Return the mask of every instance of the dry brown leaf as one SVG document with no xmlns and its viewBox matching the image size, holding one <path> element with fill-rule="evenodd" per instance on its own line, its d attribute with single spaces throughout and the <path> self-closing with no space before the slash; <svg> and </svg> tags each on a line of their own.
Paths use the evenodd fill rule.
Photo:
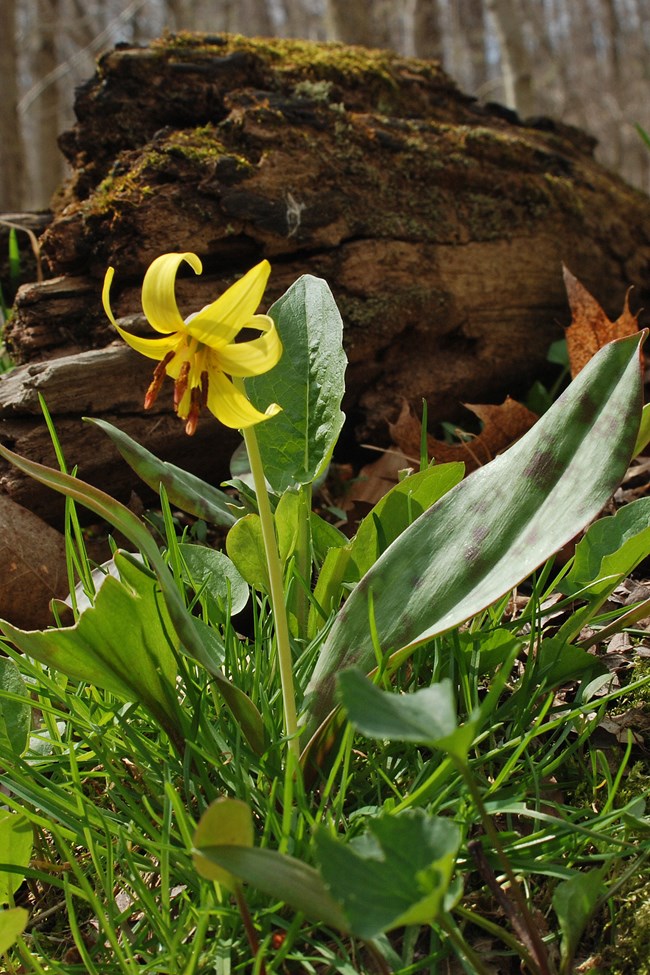
<svg viewBox="0 0 650 975">
<path fill-rule="evenodd" d="M 429 458 L 433 458 L 440 463 L 464 461 L 468 473 L 487 463 L 518 439 L 534 425 L 538 417 L 520 403 L 508 397 L 501 405 L 464 404 L 466 408 L 475 414 L 484 424 L 481 433 L 465 442 L 450 444 L 428 435 L 427 440 Z M 392 440 L 400 450 L 417 463 L 420 455 L 420 439 L 421 425 L 405 400 L 398 420 L 389 426 Z"/>
<path fill-rule="evenodd" d="M 629 307 L 629 291 L 626 296 L 622 314 L 615 322 L 611 322 L 599 304 L 564 265 L 563 270 L 565 284 L 573 320 L 566 330 L 566 339 L 572 378 L 576 376 L 598 350 L 611 341 L 638 332 L 637 316 L 631 313 Z"/>
<path fill-rule="evenodd" d="M 364 466 L 360 471 L 358 476 L 349 488 L 342 506 L 348 512 L 353 511 L 360 519 L 398 482 L 398 472 L 412 466 L 412 462 L 400 451 L 384 451 L 377 461 Z"/>
</svg>

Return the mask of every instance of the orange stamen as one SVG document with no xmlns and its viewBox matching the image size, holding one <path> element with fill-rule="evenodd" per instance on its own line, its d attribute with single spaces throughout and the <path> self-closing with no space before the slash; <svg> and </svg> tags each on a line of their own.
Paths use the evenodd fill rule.
<svg viewBox="0 0 650 975">
<path fill-rule="evenodd" d="M 174 387 L 174 397 L 173 401 L 174 405 L 174 409 L 176 412 L 187 389 L 189 373 L 190 371 L 190 361 L 185 361 L 182 366 L 180 373 Z"/>
<path fill-rule="evenodd" d="M 174 350 L 170 350 L 155 368 L 152 381 L 149 386 L 145 395 L 144 405 L 144 409 L 149 409 L 154 405 L 166 374 L 166 368 L 173 358 L 175 354 Z"/>
<path fill-rule="evenodd" d="M 197 387 L 193 387 L 191 391 L 191 398 L 190 407 L 185 428 L 185 431 L 188 436 L 192 436 L 196 431 L 198 424 L 199 417 L 201 409 L 201 390 Z"/>
</svg>

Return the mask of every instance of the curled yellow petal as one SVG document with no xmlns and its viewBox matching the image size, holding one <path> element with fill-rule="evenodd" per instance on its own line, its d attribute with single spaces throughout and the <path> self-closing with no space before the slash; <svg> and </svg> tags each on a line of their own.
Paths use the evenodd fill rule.
<svg viewBox="0 0 650 975">
<path fill-rule="evenodd" d="M 187 331 L 200 342 L 217 350 L 222 348 L 233 340 L 242 328 L 248 327 L 255 314 L 263 296 L 271 269 L 268 261 L 264 260 L 249 271 L 214 302 L 204 308 L 190 319 L 186 324 Z"/>
<path fill-rule="evenodd" d="M 133 335 L 120 327 L 114 320 L 113 322 L 114 326 L 120 335 L 129 346 L 141 354 L 149 358 L 160 361 L 166 356 L 168 352 L 175 348 L 179 340 L 177 335 L 173 334 L 169 336 L 158 339 L 148 339 Z"/>
<path fill-rule="evenodd" d="M 142 291 L 142 305 L 144 313 L 152 327 L 157 331 L 165 334 L 174 331 L 184 331 L 185 324 L 176 304 L 175 291 L 175 283 L 178 270 L 183 261 L 188 263 L 198 275 L 202 272 L 202 264 L 198 256 L 190 252 L 164 254 L 154 260 L 145 274 Z"/>
<path fill-rule="evenodd" d="M 250 326 L 262 331 L 262 335 L 258 338 L 237 344 L 231 343 L 225 347 L 213 353 L 220 370 L 232 376 L 241 377 L 249 377 L 262 374 L 273 368 L 279 360 L 282 354 L 282 344 L 273 321 L 269 316 L 256 315 L 251 321 Z"/>
<path fill-rule="evenodd" d="M 243 393 L 236 389 L 232 382 L 222 373 L 217 372 L 210 375 L 207 402 L 207 407 L 220 422 L 229 427 L 236 429 L 244 429 L 268 419 L 281 410 L 275 403 L 264 413 L 257 410 L 250 402 Z"/>
</svg>

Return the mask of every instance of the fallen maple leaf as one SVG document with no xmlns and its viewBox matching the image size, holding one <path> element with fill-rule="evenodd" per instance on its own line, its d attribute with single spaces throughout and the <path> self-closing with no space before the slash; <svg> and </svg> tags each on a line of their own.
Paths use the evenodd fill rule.
<svg viewBox="0 0 650 975">
<path fill-rule="evenodd" d="M 576 376 L 598 350 L 609 342 L 622 337 L 633 334 L 638 331 L 637 315 L 631 313 L 629 307 L 629 291 L 626 296 L 622 314 L 615 322 L 611 322 L 599 304 L 567 268 L 563 266 L 564 279 L 572 315 L 572 321 L 565 331 L 572 379 Z"/>
<path fill-rule="evenodd" d="M 520 403 L 509 397 L 500 405 L 478 404 L 464 404 L 466 408 L 475 414 L 483 423 L 483 429 L 479 434 L 457 444 L 450 444 L 428 435 L 427 440 L 428 456 L 440 463 L 459 461 L 465 462 L 467 473 L 489 462 L 531 428 L 537 420 L 537 416 Z M 405 401 L 397 421 L 389 426 L 392 440 L 403 453 L 419 462 L 420 448 L 421 424 L 412 411 L 409 404 Z"/>
</svg>

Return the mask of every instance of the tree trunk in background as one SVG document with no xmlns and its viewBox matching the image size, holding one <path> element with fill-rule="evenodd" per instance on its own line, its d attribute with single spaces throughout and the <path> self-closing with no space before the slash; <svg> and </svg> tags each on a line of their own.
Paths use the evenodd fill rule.
<svg viewBox="0 0 650 975">
<path fill-rule="evenodd" d="M 413 16 L 413 54 L 417 57 L 432 59 L 442 61 L 444 55 L 440 19 L 439 4 L 438 0 L 415 0 L 415 4 Z"/>
<path fill-rule="evenodd" d="M 501 51 L 501 71 L 504 89 L 504 103 L 518 112 L 523 119 L 535 114 L 535 104 L 530 56 L 525 44 L 524 31 L 524 20 L 520 0 L 485 0 L 486 9 L 493 19 L 494 24 Z"/>
<path fill-rule="evenodd" d="M 32 63 L 35 76 L 41 79 L 41 87 L 32 104 L 30 110 L 34 117 L 39 140 L 36 152 L 30 153 L 33 185 L 31 195 L 34 202 L 30 202 L 30 207 L 37 208 L 49 200 L 62 181 L 64 173 L 63 159 L 56 144 L 61 129 L 60 112 L 60 89 L 57 71 L 59 64 L 56 41 L 57 34 L 61 30 L 62 14 L 60 0 L 38 0 L 39 24 L 33 43 Z"/>
<path fill-rule="evenodd" d="M 329 37 L 350 44 L 363 44 L 372 45 L 375 32 L 373 24 L 374 18 L 374 4 L 373 0 L 327 0 L 326 13 L 327 32 Z"/>
<path fill-rule="evenodd" d="M 0 211 L 17 211 L 22 209 L 24 185 L 24 150 L 17 109 L 18 93 L 17 83 L 18 71 L 16 52 L 16 9 L 15 0 L 2 0 L 0 4 L 0 84 L 2 95 L 2 104 L 0 108 Z"/>
</svg>

